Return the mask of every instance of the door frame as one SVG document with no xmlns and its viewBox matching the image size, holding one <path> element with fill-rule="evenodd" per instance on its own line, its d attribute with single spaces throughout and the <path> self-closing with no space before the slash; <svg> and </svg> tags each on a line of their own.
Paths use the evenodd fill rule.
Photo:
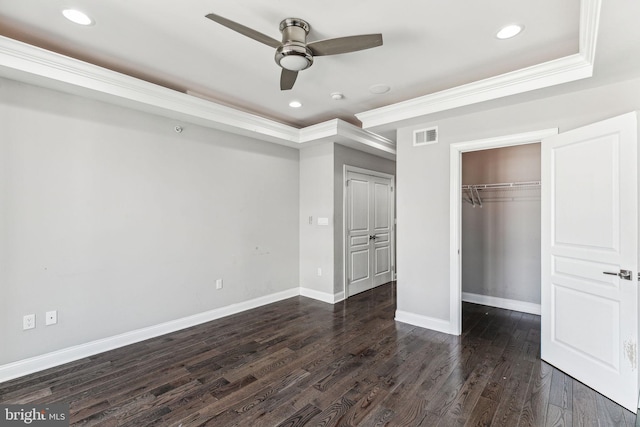
<svg viewBox="0 0 640 427">
<path fill-rule="evenodd" d="M 461 190 L 462 180 L 462 154 L 468 152 L 522 145 L 540 142 L 545 137 L 558 134 L 558 128 L 551 128 L 541 130 L 490 138 L 454 143 L 450 145 L 450 307 L 449 332 L 459 336 L 462 332 L 462 291 L 461 238 L 462 194 Z"/>
<path fill-rule="evenodd" d="M 391 239 L 392 281 L 396 278 L 395 262 L 396 230 L 396 222 L 395 211 L 396 206 L 395 175 L 390 174 L 358 167 L 345 164 L 343 167 L 343 219 L 342 223 L 343 227 L 342 233 L 343 239 L 342 246 L 343 258 L 343 291 L 344 299 L 349 298 L 348 285 L 348 269 L 350 265 L 348 257 L 348 249 L 347 245 L 348 239 L 348 193 L 347 189 L 348 173 L 352 172 L 382 178 L 390 179 L 392 188 L 392 199 L 390 216 L 393 221 L 390 239 Z"/>
</svg>

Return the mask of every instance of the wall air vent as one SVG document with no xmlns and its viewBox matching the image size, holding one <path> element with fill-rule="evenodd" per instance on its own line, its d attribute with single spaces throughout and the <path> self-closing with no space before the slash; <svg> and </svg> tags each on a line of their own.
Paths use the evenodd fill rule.
<svg viewBox="0 0 640 427">
<path fill-rule="evenodd" d="M 429 128 L 417 130 L 413 132 L 413 146 L 420 146 L 438 143 L 438 130 L 437 126 Z"/>
</svg>

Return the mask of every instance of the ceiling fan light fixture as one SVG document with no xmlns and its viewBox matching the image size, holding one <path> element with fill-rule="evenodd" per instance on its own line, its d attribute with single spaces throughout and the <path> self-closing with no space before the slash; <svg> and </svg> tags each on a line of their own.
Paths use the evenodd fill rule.
<svg viewBox="0 0 640 427">
<path fill-rule="evenodd" d="M 313 63 L 313 57 L 310 51 L 303 43 L 294 42 L 290 42 L 280 46 L 276 51 L 275 61 L 283 68 L 292 71 L 300 71 L 310 67 Z"/>
<path fill-rule="evenodd" d="M 300 71 L 305 69 L 309 67 L 310 63 L 304 56 L 293 55 L 289 55 L 282 58 L 281 57 L 280 64 L 281 67 L 291 71 Z"/>
<path fill-rule="evenodd" d="M 93 25 L 94 22 L 88 15 L 81 11 L 74 9 L 65 9 L 61 12 L 65 18 L 74 23 L 85 26 Z"/>
<path fill-rule="evenodd" d="M 497 39 L 508 39 L 514 37 L 522 32 L 525 26 L 518 24 L 511 24 L 501 28 L 496 34 Z"/>
</svg>

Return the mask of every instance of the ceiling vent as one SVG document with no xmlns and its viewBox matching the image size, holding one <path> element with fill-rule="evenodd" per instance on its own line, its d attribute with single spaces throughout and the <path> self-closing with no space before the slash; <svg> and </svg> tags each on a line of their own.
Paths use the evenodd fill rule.
<svg viewBox="0 0 640 427">
<path fill-rule="evenodd" d="M 438 143 L 438 126 L 429 128 L 417 130 L 413 132 L 413 146 L 420 146 Z"/>
</svg>

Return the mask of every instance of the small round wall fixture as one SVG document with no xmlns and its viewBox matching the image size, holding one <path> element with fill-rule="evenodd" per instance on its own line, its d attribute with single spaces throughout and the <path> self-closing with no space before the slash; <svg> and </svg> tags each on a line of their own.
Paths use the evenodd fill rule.
<svg viewBox="0 0 640 427">
<path fill-rule="evenodd" d="M 299 101 L 295 100 L 289 103 L 289 106 L 292 108 L 301 108 L 303 104 Z"/>
<path fill-rule="evenodd" d="M 93 25 L 94 21 L 85 13 L 76 9 L 64 9 L 62 12 L 63 16 L 70 21 L 75 23 L 79 25 L 88 26 Z"/>
<path fill-rule="evenodd" d="M 497 39 L 508 39 L 514 37 L 522 32 L 525 26 L 518 24 L 511 24 L 501 28 L 496 34 Z"/>
</svg>

